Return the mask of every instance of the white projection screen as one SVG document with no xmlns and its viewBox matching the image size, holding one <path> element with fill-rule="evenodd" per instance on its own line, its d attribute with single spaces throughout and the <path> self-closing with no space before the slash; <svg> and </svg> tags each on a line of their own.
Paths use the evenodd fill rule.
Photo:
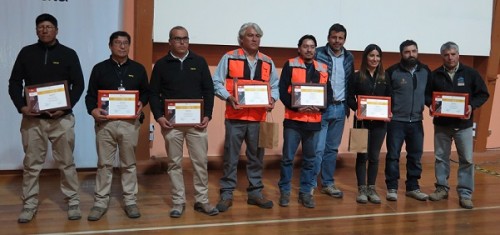
<svg viewBox="0 0 500 235">
<path fill-rule="evenodd" d="M 317 38 L 319 46 L 325 44 L 329 27 L 336 22 L 343 24 L 347 29 L 348 34 L 345 46 L 350 50 L 363 50 L 369 43 L 377 43 L 384 51 L 399 52 L 399 44 L 406 39 L 414 39 L 418 44 L 420 53 L 438 54 L 440 46 L 447 41 L 455 41 L 460 47 L 460 54 L 465 55 L 488 56 L 490 50 L 492 12 L 493 0 L 474 1 L 470 0 L 422 0 L 418 1 L 398 0 L 313 0 L 309 1 L 297 0 L 278 1 L 260 0 L 247 1 L 241 0 L 221 0 L 211 1 L 189 0 L 178 1 L 168 0 L 155 0 L 154 31 L 154 42 L 168 42 L 168 30 L 177 24 L 185 27 L 189 30 L 190 43 L 195 44 L 222 45 L 237 45 L 237 33 L 241 25 L 246 22 L 254 22 L 260 25 L 264 32 L 261 47 L 295 48 L 298 39 L 305 34 L 312 34 Z"/>
</svg>

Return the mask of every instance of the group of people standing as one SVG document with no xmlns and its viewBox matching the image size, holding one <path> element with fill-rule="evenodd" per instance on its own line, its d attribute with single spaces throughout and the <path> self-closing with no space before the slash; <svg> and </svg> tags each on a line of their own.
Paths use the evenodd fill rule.
<svg viewBox="0 0 500 235">
<path fill-rule="evenodd" d="M 385 171 L 387 190 L 387 200 L 396 202 L 399 176 L 399 161 L 402 145 L 406 144 L 407 160 L 406 195 L 419 200 L 439 200 L 448 198 L 451 142 L 455 140 L 459 157 L 458 184 L 457 189 L 462 207 L 472 209 L 472 194 L 474 187 L 474 170 L 472 158 L 472 111 L 481 106 L 489 97 L 485 84 L 476 70 L 459 63 L 459 46 L 452 42 L 444 43 L 440 51 L 444 64 L 433 72 L 418 60 L 417 42 L 406 40 L 400 46 L 401 61 L 385 70 L 382 64 L 382 51 L 379 46 L 370 43 L 364 51 L 360 69 L 355 73 L 353 55 L 344 48 L 348 30 L 340 24 L 334 24 L 329 28 L 326 46 L 318 47 L 314 35 L 305 35 L 298 40 L 298 56 L 290 59 L 284 65 L 279 79 L 273 59 L 259 51 L 262 29 L 255 23 L 242 24 L 238 34 L 239 48 L 223 55 L 212 77 L 205 59 L 189 49 L 189 33 L 183 26 L 172 27 L 169 34 L 170 51 L 155 63 L 149 84 L 145 67 L 129 58 L 130 35 L 123 31 L 113 32 L 109 39 L 110 58 L 95 65 L 92 70 L 85 99 L 87 111 L 95 119 L 96 146 L 98 156 L 94 203 L 87 218 L 90 222 L 99 220 L 108 210 L 114 163 L 117 153 L 120 161 L 124 208 L 127 217 L 136 218 L 141 216 L 137 203 L 138 186 L 137 182 L 135 150 L 138 141 L 143 107 L 148 103 L 165 139 L 173 205 L 169 215 L 174 218 L 180 218 L 185 211 L 186 199 L 182 165 L 184 140 L 186 141 L 194 171 L 193 176 L 195 196 L 194 210 L 213 216 L 228 210 L 233 205 L 233 192 L 237 186 L 237 170 L 243 140 L 246 144 L 247 204 L 269 209 L 273 207 L 273 202 L 264 196 L 262 180 L 264 149 L 258 146 L 260 124 L 279 99 L 285 106 L 281 171 L 278 184 L 280 192 L 279 205 L 285 207 L 290 204 L 293 161 L 299 144 L 302 143 L 302 161 L 298 201 L 306 208 L 315 208 L 313 193 L 320 178 L 320 192 L 335 198 L 343 198 L 343 192 L 335 186 L 334 173 L 346 117 L 350 114 L 349 107 L 356 112 L 358 95 L 382 96 L 391 97 L 392 108 L 391 121 L 354 120 L 354 126 L 369 129 L 367 153 L 358 153 L 356 157 L 356 171 L 358 190 L 357 203 L 382 203 L 376 189 L 380 152 L 384 139 L 388 143 Z M 37 113 L 28 109 L 24 94 L 24 86 L 60 81 L 68 81 L 71 108 L 77 103 L 84 90 L 84 80 L 78 57 L 75 51 L 59 43 L 56 38 L 58 31 L 56 18 L 48 13 L 36 17 L 37 43 L 24 47 L 16 59 L 9 82 L 9 93 L 18 111 L 23 115 L 21 129 L 24 150 L 22 199 L 24 206 L 17 222 L 26 223 L 32 220 L 37 211 L 38 201 L 38 178 L 46 157 L 48 141 L 52 144 L 52 154 L 61 172 L 61 189 L 68 201 L 68 220 L 81 219 L 78 178 L 73 158 L 74 140 L 74 117 L 71 109 Z M 432 91 L 460 92 L 469 94 L 470 100 L 466 118 L 435 117 L 436 191 L 429 196 L 421 191 L 418 183 L 422 169 L 420 161 L 423 150 L 423 111 L 425 105 L 431 106 Z M 207 128 L 212 116 L 215 95 L 226 102 L 223 174 L 220 180 L 220 199 L 215 207 L 209 203 L 207 161 L 208 139 Z M 107 110 L 97 106 L 98 90 L 139 90 L 136 119 L 108 119 Z M 177 126 L 165 117 L 165 99 L 203 99 L 203 116 L 199 124 L 192 126 Z M 235 96 L 235 79 L 257 81 L 269 85 L 271 98 L 268 107 L 241 108 Z M 309 106 L 297 107 L 292 105 L 291 86 L 299 83 L 326 84 L 326 107 Z"/>
</svg>

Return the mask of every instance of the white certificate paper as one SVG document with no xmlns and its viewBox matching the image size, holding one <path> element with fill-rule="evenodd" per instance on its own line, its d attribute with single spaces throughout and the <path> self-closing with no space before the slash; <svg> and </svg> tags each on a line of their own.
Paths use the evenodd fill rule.
<svg viewBox="0 0 500 235">
<path fill-rule="evenodd" d="M 465 114 L 465 109 L 466 97 L 462 96 L 457 96 L 443 95 L 440 101 L 438 97 L 436 100 L 437 102 L 441 101 L 441 114 L 463 115 Z"/>
<path fill-rule="evenodd" d="M 300 86 L 295 86 L 294 90 L 296 99 L 294 106 L 300 105 L 301 106 L 325 106 L 324 102 L 325 100 L 325 91 L 323 86 L 312 86 L 302 85 Z"/>
<path fill-rule="evenodd" d="M 59 84 L 57 85 L 42 87 L 38 87 L 35 91 L 29 92 L 29 96 L 32 100 L 32 98 L 37 97 L 38 106 L 38 110 L 41 111 L 52 109 L 55 109 L 68 106 L 66 95 L 65 84 Z"/>
<path fill-rule="evenodd" d="M 366 105 L 366 117 L 379 118 L 388 118 L 389 116 L 388 109 L 389 101 L 384 99 L 369 99 L 369 98 L 365 100 L 367 101 L 361 101 L 361 106 Z"/>
<path fill-rule="evenodd" d="M 240 105 L 269 105 L 269 99 L 268 86 L 266 85 L 239 85 L 237 89 L 238 89 L 238 101 Z"/>
<path fill-rule="evenodd" d="M 111 93 L 108 97 L 102 97 L 102 99 L 109 99 L 108 108 L 108 115 L 117 116 L 132 116 L 136 115 L 136 98 L 135 94 L 115 94 Z M 104 103 L 105 103 L 105 100 L 100 100 Z"/>
<path fill-rule="evenodd" d="M 194 124 L 201 123 L 201 103 L 184 103 L 180 102 L 178 103 L 173 103 L 168 105 L 168 115 L 171 119 L 169 121 L 175 124 Z"/>
</svg>

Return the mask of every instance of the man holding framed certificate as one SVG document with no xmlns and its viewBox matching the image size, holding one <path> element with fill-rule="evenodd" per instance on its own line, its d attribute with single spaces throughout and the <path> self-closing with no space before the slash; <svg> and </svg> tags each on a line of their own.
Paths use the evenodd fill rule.
<svg viewBox="0 0 500 235">
<path fill-rule="evenodd" d="M 61 176 L 61 189 L 68 202 L 68 220 L 76 220 L 81 218 L 81 212 L 79 206 L 80 200 L 78 192 L 79 186 L 78 177 L 75 166 L 73 153 L 75 141 L 74 127 L 75 121 L 72 109 L 80 99 L 84 89 L 84 80 L 78 56 L 74 50 L 63 45 L 56 39 L 58 32 L 58 23 L 56 18 L 49 14 L 45 13 L 36 17 L 36 33 L 38 37 L 38 42 L 23 48 L 19 53 L 14 65 L 9 82 L 9 94 L 19 113 L 23 114 L 21 126 L 22 143 L 25 151 L 22 190 L 23 209 L 18 219 L 18 223 L 26 223 L 32 220 L 37 211 L 39 191 L 39 175 L 45 161 L 48 143 L 51 143 L 52 155 L 60 170 Z M 32 102 L 37 104 L 37 109 L 33 110 Z"/>
<path fill-rule="evenodd" d="M 165 141 L 165 146 L 168 157 L 168 173 L 171 180 L 173 206 L 170 212 L 170 217 L 175 218 L 181 217 L 185 209 L 186 199 L 182 165 L 184 138 L 187 143 L 189 154 L 194 170 L 193 177 L 195 196 L 194 210 L 210 216 L 218 215 L 219 211 L 209 203 L 208 190 L 208 177 L 207 162 L 208 140 L 207 127 L 211 119 L 214 102 L 214 93 L 212 80 L 206 59 L 189 50 L 189 37 L 188 32 L 183 26 L 176 26 L 169 31 L 169 40 L 170 50 L 167 55 L 157 61 L 153 69 L 150 85 L 152 92 L 150 102 L 153 114 L 155 119 L 161 127 L 161 131 Z"/>
<path fill-rule="evenodd" d="M 114 163 L 117 153 L 120 161 L 122 189 L 126 215 L 130 218 L 137 218 L 141 216 L 136 202 L 138 190 L 136 171 L 136 160 L 135 151 L 138 141 L 143 107 L 148 103 L 149 97 L 148 78 L 144 66 L 128 57 L 131 41 L 130 35 L 123 31 L 116 31 L 110 35 L 108 45 L 111 52 L 110 58 L 95 65 L 92 70 L 85 100 L 88 113 L 95 119 L 96 145 L 98 156 L 94 202 L 87 219 L 91 221 L 98 221 L 106 212 L 109 205 Z"/>
<path fill-rule="evenodd" d="M 423 151 L 424 138 L 423 117 L 423 112 L 425 105 L 425 94 L 431 75 L 430 68 L 418 60 L 418 47 L 416 42 L 412 40 L 405 40 L 400 45 L 400 54 L 401 58 L 400 62 L 393 65 L 386 70 L 386 75 L 390 81 L 392 92 L 391 100 L 392 108 L 392 117 L 387 126 L 387 135 L 386 139 L 387 151 L 385 169 L 385 181 L 387 188 L 386 200 L 391 201 L 398 201 L 398 182 L 400 178 L 400 160 L 403 144 L 404 142 L 406 149 L 406 171 L 407 169 L 405 185 L 406 196 L 421 201 L 426 201 L 429 196 L 420 190 L 419 179 L 421 178 L 422 168 L 421 159 Z"/>
<path fill-rule="evenodd" d="M 291 190 L 291 185 L 293 169 L 293 162 L 298 146 L 302 141 L 302 165 L 300 175 L 299 202 L 306 208 L 315 208 L 315 203 L 311 192 L 314 186 L 313 181 L 315 177 L 314 167 L 316 155 L 316 146 L 321 128 L 321 110 L 324 109 L 326 102 L 326 97 L 331 97 L 332 90 L 328 78 L 327 65 L 314 60 L 315 51 L 317 44 L 315 37 L 311 35 L 305 35 L 299 39 L 298 46 L 298 50 L 299 56 L 288 60 L 283 67 L 279 84 L 280 98 L 285 107 L 285 118 L 283 122 L 283 149 L 281 163 L 281 172 L 278 184 L 280 191 L 279 205 L 285 207 L 289 205 Z M 318 87 L 317 85 L 322 85 L 320 87 L 327 88 L 329 96 L 324 88 L 318 98 L 311 97 L 311 102 L 316 105 L 305 105 L 302 99 L 305 97 L 304 92 L 310 88 Z M 300 92 L 293 84 L 301 84 Z M 315 92 L 319 92 L 315 89 L 309 89 Z M 295 91 L 299 94 L 294 96 Z"/>
<path fill-rule="evenodd" d="M 473 111 L 485 103 L 489 97 L 488 89 L 478 71 L 459 62 L 459 48 L 457 44 L 453 42 L 446 42 L 441 46 L 440 53 L 443 61 L 443 65 L 432 72 L 432 77 L 426 97 L 426 103 L 430 108 L 432 114 L 434 114 L 434 139 L 436 190 L 428 196 L 431 201 L 437 201 L 448 198 L 448 192 L 450 188 L 448 181 L 450 174 L 450 165 L 451 145 L 454 140 L 458 156 L 458 180 L 457 191 L 459 198 L 459 204 L 462 208 L 473 209 L 472 196 L 474 189 L 473 137 Z"/>
<path fill-rule="evenodd" d="M 220 200 L 216 207 L 222 212 L 228 210 L 232 206 L 233 196 L 237 181 L 237 168 L 241 147 L 244 139 L 247 147 L 246 154 L 248 159 L 247 168 L 247 174 L 249 182 L 247 204 L 254 205 L 268 209 L 273 207 L 273 202 L 265 198 L 262 193 L 263 185 L 262 178 L 264 149 L 258 146 L 260 122 L 266 120 L 266 111 L 272 109 L 279 96 L 278 85 L 279 81 L 275 66 L 271 58 L 259 51 L 260 41 L 263 33 L 260 27 L 254 23 L 246 23 L 239 29 L 238 41 L 241 48 L 226 53 L 221 59 L 214 74 L 213 81 L 216 95 L 221 99 L 226 101 L 225 122 L 224 164 L 223 175 L 220 181 Z M 238 108 L 239 103 L 236 98 L 238 90 L 235 86 L 235 79 L 239 82 L 243 80 L 248 81 L 252 80 L 269 86 L 271 98 L 267 106 Z"/>
</svg>

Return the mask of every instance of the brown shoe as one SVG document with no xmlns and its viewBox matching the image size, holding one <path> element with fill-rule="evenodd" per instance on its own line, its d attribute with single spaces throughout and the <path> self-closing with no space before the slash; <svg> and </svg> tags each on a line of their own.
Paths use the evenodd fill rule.
<svg viewBox="0 0 500 235">
<path fill-rule="evenodd" d="M 217 208 L 219 212 L 224 212 L 228 210 L 232 205 L 232 199 L 221 199 L 216 206 L 216 208 Z"/>
<path fill-rule="evenodd" d="M 247 204 L 251 205 L 255 205 L 261 208 L 267 209 L 271 209 L 273 207 L 273 203 L 272 201 L 265 198 L 263 196 L 259 197 L 255 197 L 249 196 L 248 201 L 247 199 Z"/>
<path fill-rule="evenodd" d="M 208 203 L 204 203 L 196 202 L 194 206 L 194 210 L 204 213 L 210 216 L 213 216 L 218 214 L 219 212 L 220 211 L 216 208 L 212 206 Z"/>
</svg>

